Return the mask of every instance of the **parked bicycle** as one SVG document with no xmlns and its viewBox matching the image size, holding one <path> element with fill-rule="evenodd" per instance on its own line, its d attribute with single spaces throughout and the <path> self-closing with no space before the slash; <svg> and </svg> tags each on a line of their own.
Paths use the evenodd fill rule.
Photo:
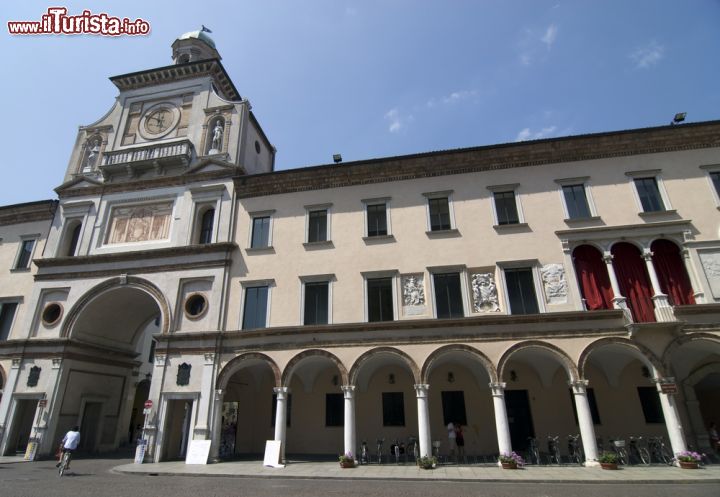
<svg viewBox="0 0 720 497">
<path fill-rule="evenodd" d="M 672 464 L 673 458 L 672 451 L 666 446 L 662 437 L 649 437 L 648 440 L 649 461 L 665 464 Z"/>
<path fill-rule="evenodd" d="M 573 462 L 577 464 L 582 464 L 584 459 L 582 451 L 580 436 L 579 434 L 575 435 L 568 435 L 567 439 L 568 445 L 568 451 L 570 462 Z"/>
<path fill-rule="evenodd" d="M 369 454 L 368 445 L 367 443 L 364 439 L 361 444 L 360 459 L 360 464 L 368 464 L 370 458 Z"/>
<path fill-rule="evenodd" d="M 555 436 L 547 435 L 548 452 L 548 456 L 550 464 L 554 463 L 559 465 L 561 463 L 561 459 L 559 445 L 559 436 Z"/>
<path fill-rule="evenodd" d="M 626 443 L 624 439 L 611 439 L 612 448 L 617 455 L 620 465 L 628 465 L 628 455 L 626 449 Z"/>
<path fill-rule="evenodd" d="M 385 440 L 384 439 L 377 439 L 377 462 L 378 464 L 382 464 L 382 459 L 383 445 Z"/>
<path fill-rule="evenodd" d="M 540 453 L 538 448 L 537 439 L 534 437 L 528 437 L 528 448 L 527 452 L 526 463 L 539 465 L 541 462 L 540 457 Z"/>
<path fill-rule="evenodd" d="M 629 460 L 630 464 L 640 464 L 648 465 L 650 460 L 648 449 L 645 447 L 641 446 L 642 441 L 643 437 L 632 437 L 631 435 L 628 448 L 628 452 Z"/>
</svg>

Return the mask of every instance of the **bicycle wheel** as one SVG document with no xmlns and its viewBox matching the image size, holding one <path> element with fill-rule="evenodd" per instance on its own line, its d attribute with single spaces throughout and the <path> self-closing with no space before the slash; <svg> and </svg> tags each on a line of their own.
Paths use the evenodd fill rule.
<svg viewBox="0 0 720 497">
<path fill-rule="evenodd" d="M 662 445 L 660 450 L 660 454 L 662 458 L 662 461 L 666 464 L 671 464 L 673 460 L 673 456 L 669 449 L 664 445 Z"/>
<path fill-rule="evenodd" d="M 638 451 L 638 455 L 640 459 L 644 465 L 649 465 L 650 463 L 650 456 L 648 450 L 645 448 L 639 448 Z"/>
<path fill-rule="evenodd" d="M 617 452 L 620 460 L 621 465 L 627 465 L 628 463 L 628 455 L 625 449 L 623 448 L 618 448 Z"/>
<path fill-rule="evenodd" d="M 61 462 L 59 468 L 59 475 L 61 478 L 64 474 L 66 467 L 68 454 L 64 452 L 61 458 Z"/>
</svg>

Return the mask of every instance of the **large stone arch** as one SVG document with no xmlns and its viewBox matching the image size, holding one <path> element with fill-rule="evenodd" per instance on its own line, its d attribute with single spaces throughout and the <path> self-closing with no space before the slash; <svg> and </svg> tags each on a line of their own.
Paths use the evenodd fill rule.
<svg viewBox="0 0 720 497">
<path fill-rule="evenodd" d="M 577 367 L 572 359 L 568 356 L 566 352 L 554 345 L 538 340 L 530 340 L 517 343 L 506 350 L 498 362 L 498 377 L 501 382 L 505 372 L 505 367 L 514 354 L 520 351 L 535 348 L 548 352 L 556 357 L 566 372 L 570 381 L 574 382 L 580 379 L 579 373 Z"/>
<path fill-rule="evenodd" d="M 490 378 L 491 383 L 498 383 L 498 375 L 496 367 L 488 357 L 477 349 L 463 344 L 453 344 L 440 347 L 431 353 L 425 361 L 420 374 L 421 382 L 425 384 L 429 383 L 429 378 L 431 370 L 437 362 L 443 355 L 454 352 L 460 352 L 469 354 L 481 364 Z"/>
<path fill-rule="evenodd" d="M 421 380 L 421 375 L 420 370 L 414 360 L 406 353 L 398 349 L 391 347 L 378 347 L 367 351 L 363 354 L 355 361 L 350 370 L 348 384 L 352 385 L 356 385 L 359 372 L 362 368 L 362 366 L 379 354 L 389 354 L 398 358 L 409 368 L 415 384 L 419 384 Z"/>
<path fill-rule="evenodd" d="M 281 380 L 282 376 L 279 368 L 273 359 L 263 353 L 251 352 L 238 355 L 228 362 L 222 369 L 218 375 L 217 380 L 217 388 L 225 390 L 229 379 L 246 364 L 250 362 L 256 362 L 260 361 L 266 363 L 270 368 L 273 374 L 276 387 L 282 386 Z"/>
<path fill-rule="evenodd" d="M 720 345 L 720 336 L 714 334 L 703 332 L 696 333 L 692 333 L 679 336 L 672 341 L 665 349 L 660 362 L 670 371 L 671 359 L 674 353 L 683 345 L 698 341 L 709 341 Z"/>
<path fill-rule="evenodd" d="M 79 318 L 87 307 L 97 298 L 110 291 L 121 288 L 133 288 L 145 293 L 154 299 L 160 310 L 162 322 L 161 325 L 161 334 L 167 334 L 171 332 L 171 325 L 170 306 L 165 296 L 157 286 L 150 282 L 144 279 L 132 276 L 119 276 L 105 281 L 97 285 L 85 293 L 75 304 L 69 312 L 63 324 L 61 332 L 61 337 L 71 337 L 72 332 Z"/>
<path fill-rule="evenodd" d="M 666 376 L 667 369 L 663 365 L 663 364 L 652 351 L 643 345 L 623 337 L 604 337 L 589 344 L 581 353 L 578 363 L 578 370 L 581 378 L 585 378 L 585 371 L 589 357 L 593 351 L 608 345 L 618 345 L 629 348 L 636 352 L 635 357 L 649 367 L 655 370 L 660 377 Z"/>
<path fill-rule="evenodd" d="M 299 353 L 290 360 L 283 370 L 281 378 L 281 385 L 289 388 L 292 375 L 299 364 L 304 360 L 311 357 L 320 357 L 325 358 L 332 362 L 338 369 L 341 377 L 342 385 L 348 385 L 348 373 L 344 364 L 332 353 L 321 349 L 310 349 Z"/>
</svg>

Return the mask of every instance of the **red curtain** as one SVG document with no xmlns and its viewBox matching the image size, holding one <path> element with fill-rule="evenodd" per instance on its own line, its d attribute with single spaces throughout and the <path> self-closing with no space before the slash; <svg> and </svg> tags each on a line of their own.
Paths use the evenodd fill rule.
<svg viewBox="0 0 720 497">
<path fill-rule="evenodd" d="M 652 243 L 651 250 L 653 253 L 653 262 L 661 288 L 660 290 L 669 297 L 671 305 L 678 305 L 695 304 L 692 287 L 681 257 L 679 247 L 669 240 L 660 239 Z"/>
<path fill-rule="evenodd" d="M 573 250 L 573 257 L 576 274 L 580 285 L 580 289 L 588 310 L 613 309 L 612 303 L 613 293 L 607 271 L 606 265 L 599 250 L 589 245 L 581 245 Z"/>
<path fill-rule="evenodd" d="M 622 294 L 627 298 L 627 302 L 635 322 L 655 322 L 654 309 L 646 265 L 639 249 L 633 245 L 624 242 L 615 244 L 611 250 L 613 257 L 613 265 Z"/>
</svg>

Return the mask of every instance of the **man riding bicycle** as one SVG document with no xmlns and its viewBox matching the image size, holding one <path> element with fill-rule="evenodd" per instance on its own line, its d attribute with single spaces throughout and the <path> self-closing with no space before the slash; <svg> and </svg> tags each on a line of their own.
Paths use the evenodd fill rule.
<svg viewBox="0 0 720 497">
<path fill-rule="evenodd" d="M 68 431 L 64 437 L 61 442 L 62 448 L 62 453 L 59 461 L 56 465 L 57 468 L 61 465 L 64 454 L 67 453 L 70 455 L 77 449 L 80 439 L 79 426 L 75 426 L 72 430 Z M 68 458 L 66 469 L 69 469 L 70 461 L 71 457 Z"/>
</svg>

